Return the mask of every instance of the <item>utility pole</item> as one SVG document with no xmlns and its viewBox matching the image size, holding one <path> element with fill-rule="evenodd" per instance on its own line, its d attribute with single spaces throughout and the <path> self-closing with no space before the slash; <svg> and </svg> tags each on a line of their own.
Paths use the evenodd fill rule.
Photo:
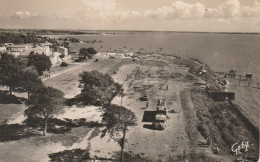
<svg viewBox="0 0 260 162">
<path fill-rule="evenodd" d="M 240 87 L 241 79 L 241 75 L 239 75 L 239 85 Z"/>
</svg>

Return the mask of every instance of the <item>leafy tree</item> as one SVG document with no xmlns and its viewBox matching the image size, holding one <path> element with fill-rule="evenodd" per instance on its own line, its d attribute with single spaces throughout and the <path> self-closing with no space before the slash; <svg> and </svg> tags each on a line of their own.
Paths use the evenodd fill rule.
<svg viewBox="0 0 260 162">
<path fill-rule="evenodd" d="M 35 91 L 34 91 L 29 99 L 30 100 L 27 100 L 26 104 L 28 107 L 29 108 L 25 110 L 25 115 L 29 117 L 43 117 L 44 119 L 44 124 L 43 122 L 44 127 L 44 131 L 43 134 L 45 137 L 47 130 L 47 125 L 48 119 L 53 117 L 53 115 L 58 113 L 62 111 L 64 101 L 64 93 L 61 91 L 51 87 L 42 87 Z"/>
<path fill-rule="evenodd" d="M 79 87 L 84 88 L 81 90 L 81 94 L 77 97 L 85 104 L 101 105 L 110 104 L 110 103 L 113 98 L 119 91 L 121 87 L 122 86 L 117 83 L 115 83 L 111 76 L 107 74 L 104 74 L 100 72 L 96 71 L 93 71 L 89 72 L 83 72 L 79 74 L 80 80 L 79 79 L 80 84 Z"/>
<path fill-rule="evenodd" d="M 8 86 L 9 88 L 10 95 L 12 95 L 12 91 L 19 87 L 20 81 L 22 77 L 21 72 L 22 74 L 22 70 L 26 67 L 25 66 L 21 59 L 17 58 L 16 58 L 12 55 L 6 53 L 2 53 L 4 54 L 1 54 L 0 63 L 0 85 L 4 86 Z"/>
<path fill-rule="evenodd" d="M 114 83 L 113 78 L 108 74 L 104 74 L 98 71 L 94 70 L 95 71 L 87 72 L 85 71 L 79 74 L 80 80 L 79 79 L 80 85 L 81 88 L 82 86 L 87 84 L 87 85 L 91 86 L 100 87 L 107 87 Z"/>
<path fill-rule="evenodd" d="M 122 162 L 123 158 L 124 145 L 126 141 L 126 134 L 128 130 L 128 128 L 136 125 L 136 123 L 137 119 L 134 113 L 130 110 L 124 107 L 115 105 L 105 105 L 107 106 L 103 107 L 104 113 L 102 117 L 102 122 L 106 123 L 105 124 L 105 128 L 102 132 L 101 136 L 102 138 L 108 133 L 110 137 L 111 138 L 118 142 L 121 148 L 120 161 L 121 159 Z"/>
<path fill-rule="evenodd" d="M 22 91 L 24 91 L 28 93 L 28 99 L 30 98 L 30 94 L 34 91 L 38 89 L 43 86 L 42 80 L 39 77 L 36 73 L 29 70 L 25 70 L 21 73 L 22 77 L 20 81 L 20 84 L 19 84 L 21 87 Z"/>
<path fill-rule="evenodd" d="M 30 53 L 28 57 L 28 61 L 27 66 L 32 66 L 32 64 L 36 68 L 39 75 L 42 75 L 42 72 L 46 70 L 48 70 L 49 72 L 51 65 L 52 67 L 52 64 L 50 58 L 47 56 L 42 54 L 38 54 Z"/>
<path fill-rule="evenodd" d="M 80 51 L 80 55 L 83 55 L 85 60 L 85 58 L 91 59 L 93 56 L 94 55 L 98 52 L 92 47 L 88 48 L 81 48 Z"/>
</svg>

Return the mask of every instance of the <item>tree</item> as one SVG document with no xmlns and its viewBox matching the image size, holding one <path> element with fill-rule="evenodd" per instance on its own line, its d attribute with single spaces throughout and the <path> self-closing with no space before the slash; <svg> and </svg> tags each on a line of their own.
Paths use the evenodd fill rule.
<svg viewBox="0 0 260 162">
<path fill-rule="evenodd" d="M 16 58 L 12 55 L 6 53 L 2 53 L 4 54 L 1 54 L 0 63 L 0 85 L 9 87 L 9 91 L 10 95 L 12 95 L 12 91 L 19 87 L 20 81 L 22 77 L 21 73 L 25 66 L 21 59 L 17 58 Z"/>
<path fill-rule="evenodd" d="M 91 59 L 93 56 L 94 55 L 98 52 L 92 47 L 88 48 L 81 48 L 80 51 L 80 55 L 83 55 L 85 60 L 85 58 Z"/>
<path fill-rule="evenodd" d="M 96 71 L 93 71 L 89 72 L 83 72 L 79 74 L 80 80 L 79 79 L 80 84 L 79 87 L 82 88 L 81 93 L 78 97 L 85 104 L 101 105 L 110 104 L 110 103 L 113 98 L 120 90 L 121 86 L 117 83 L 115 83 L 111 76 L 107 74 L 104 74 L 100 72 Z"/>
<path fill-rule="evenodd" d="M 29 70 L 25 70 L 23 71 L 22 71 L 21 75 L 22 77 L 19 84 L 21 87 L 22 91 L 24 91 L 28 93 L 28 99 L 30 98 L 30 94 L 34 91 L 38 89 L 43 86 L 42 80 L 39 77 L 36 73 Z"/>
<path fill-rule="evenodd" d="M 32 66 L 32 64 L 36 68 L 39 75 L 42 75 L 42 72 L 46 70 L 48 70 L 49 72 L 51 65 L 52 67 L 52 64 L 50 58 L 48 56 L 41 54 L 34 54 L 33 52 L 31 53 L 30 53 L 28 57 L 28 61 L 27 66 Z"/>
<path fill-rule="evenodd" d="M 43 127 L 44 127 L 43 136 L 45 136 L 47 131 L 47 125 L 48 119 L 53 117 L 53 115 L 58 113 L 62 111 L 64 101 L 65 101 L 64 97 L 64 93 L 61 91 L 51 87 L 42 87 L 35 91 L 34 91 L 29 99 L 30 100 L 27 100 L 26 104 L 28 107 L 29 108 L 25 110 L 25 115 L 29 117 L 42 117 L 44 118 Z"/>
<path fill-rule="evenodd" d="M 126 141 L 126 134 L 128 130 L 128 128 L 136 125 L 137 118 L 136 117 L 134 113 L 130 110 L 124 107 L 115 105 L 111 104 L 113 105 L 107 105 L 104 107 L 103 108 L 104 113 L 102 117 L 102 122 L 106 123 L 105 124 L 105 128 L 102 132 L 101 136 L 102 138 L 108 133 L 110 137 L 111 138 L 118 142 L 121 148 L 120 159 L 122 162 L 123 158 L 124 145 Z"/>
</svg>

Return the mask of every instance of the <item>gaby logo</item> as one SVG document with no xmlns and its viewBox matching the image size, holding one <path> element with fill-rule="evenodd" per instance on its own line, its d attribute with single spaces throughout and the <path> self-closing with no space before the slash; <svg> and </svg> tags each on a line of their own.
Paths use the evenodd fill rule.
<svg viewBox="0 0 260 162">
<path fill-rule="evenodd" d="M 245 142 L 237 143 L 233 144 L 231 149 L 233 153 L 234 152 L 236 155 L 241 154 L 242 154 L 248 151 L 249 146 L 249 142 L 247 141 Z"/>
</svg>

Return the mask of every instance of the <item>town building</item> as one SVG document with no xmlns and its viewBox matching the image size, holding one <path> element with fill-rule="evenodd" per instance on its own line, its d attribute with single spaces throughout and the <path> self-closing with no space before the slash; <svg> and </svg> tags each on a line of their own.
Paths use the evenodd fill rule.
<svg viewBox="0 0 260 162">
<path fill-rule="evenodd" d="M 61 54 L 61 56 L 62 54 L 64 58 L 67 57 L 68 57 L 68 48 L 62 47 L 63 46 L 58 46 L 57 48 L 57 52 Z"/>
<path fill-rule="evenodd" d="M 26 55 L 30 53 L 30 49 L 31 47 L 29 45 L 25 44 L 18 45 L 10 44 L 11 45 L 7 45 L 6 48 L 7 53 L 14 55 L 16 57 L 23 55 Z"/>
<path fill-rule="evenodd" d="M 30 51 L 35 53 L 33 54 L 43 54 L 47 56 L 50 56 L 51 54 L 50 47 L 48 46 L 37 46 L 34 48 L 29 49 L 32 50 Z"/>
</svg>

